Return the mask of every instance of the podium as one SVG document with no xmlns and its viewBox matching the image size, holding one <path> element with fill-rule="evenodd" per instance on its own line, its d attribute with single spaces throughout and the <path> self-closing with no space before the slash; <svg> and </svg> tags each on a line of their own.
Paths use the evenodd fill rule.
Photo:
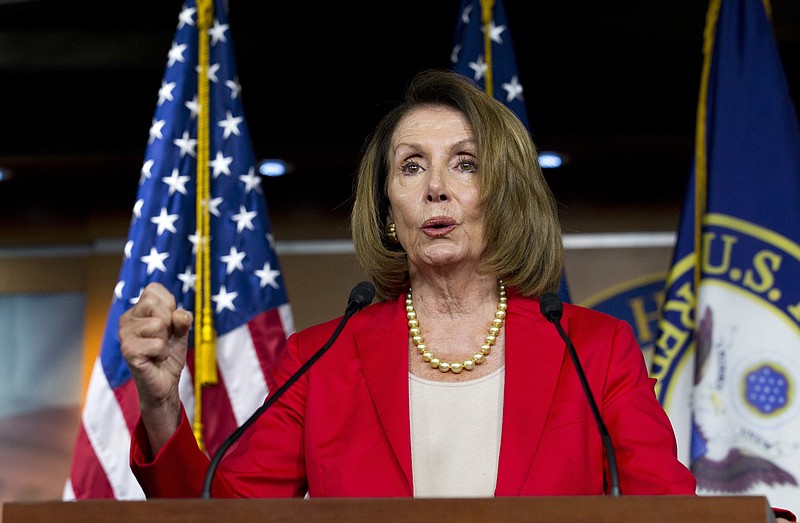
<svg viewBox="0 0 800 523">
<path fill-rule="evenodd" d="M 389 523 L 479 523 L 553 522 L 632 523 L 688 523 L 694 521 L 708 523 L 750 523 L 775 521 L 765 496 L 624 496 L 615 498 L 599 496 L 564 497 L 472 498 L 465 499 L 359 498 L 291 499 L 157 499 L 146 501 L 93 500 L 74 502 L 14 502 L 3 505 L 3 523 L 37 523 L 41 522 L 78 523 L 110 522 L 117 523 L 141 522 L 154 523 L 217 523 L 221 522 L 336 523 L 370 522 Z"/>
</svg>

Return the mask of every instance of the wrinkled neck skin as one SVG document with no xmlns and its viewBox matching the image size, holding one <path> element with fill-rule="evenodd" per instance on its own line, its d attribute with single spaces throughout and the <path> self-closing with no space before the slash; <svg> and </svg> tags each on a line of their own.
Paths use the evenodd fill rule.
<svg viewBox="0 0 800 523">
<path fill-rule="evenodd" d="M 475 264 L 462 264 L 455 267 L 410 266 L 409 270 L 414 306 L 418 315 L 430 321 L 467 319 L 472 318 L 492 318 L 486 313 L 493 313 L 496 308 L 498 300 L 497 285 L 497 278 L 492 275 L 481 273 Z"/>
</svg>

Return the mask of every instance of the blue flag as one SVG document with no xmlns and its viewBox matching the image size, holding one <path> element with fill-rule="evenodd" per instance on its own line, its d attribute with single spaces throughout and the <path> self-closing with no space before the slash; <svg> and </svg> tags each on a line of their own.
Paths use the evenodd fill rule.
<svg viewBox="0 0 800 523">
<path fill-rule="evenodd" d="M 485 42 L 486 29 L 482 17 L 481 0 L 462 0 L 455 32 L 455 41 L 451 56 L 454 71 L 473 79 L 477 84 L 511 109 L 525 126 L 530 130 L 523 94 L 523 87 L 520 80 L 510 30 L 503 5 L 501 0 L 493 0 L 491 15 L 488 20 L 488 32 L 491 43 L 490 57 L 486 55 Z M 562 277 L 558 293 L 562 301 L 569 302 L 569 294 L 565 276 Z M 487 86 L 487 76 L 492 78 L 491 86 Z"/>
<path fill-rule="evenodd" d="M 65 498 L 95 498 L 140 499 L 144 496 L 128 465 L 130 433 L 138 416 L 138 399 L 131 375 L 121 352 L 117 333 L 119 317 L 137 302 L 145 285 L 157 281 L 174 293 L 178 306 L 191 311 L 195 309 L 196 259 L 198 236 L 197 204 L 198 114 L 202 107 L 198 97 L 198 10 L 194 0 L 188 0 L 181 10 L 149 132 L 133 214 L 118 283 L 113 293 L 102 347 L 92 373 Z M 206 30 L 209 37 L 208 83 L 209 87 L 209 167 L 210 195 L 207 205 L 210 212 L 210 289 L 219 383 L 202 389 L 203 440 L 210 453 L 262 403 L 268 392 L 269 368 L 293 329 L 291 312 L 277 257 L 273 248 L 270 224 L 243 109 L 241 88 L 236 72 L 230 31 L 223 0 L 215 0 L 213 25 Z M 181 398 L 190 420 L 194 415 L 193 330 L 189 337 L 190 349 L 180 385 Z"/>
<path fill-rule="evenodd" d="M 695 161 L 684 207 L 657 338 L 652 373 L 659 381 L 657 392 L 676 429 L 680 456 L 698 478 L 698 493 L 765 494 L 771 505 L 800 510 L 800 398 L 797 391 L 800 384 L 800 131 L 768 15 L 762 0 L 712 0 L 707 18 L 705 58 L 698 110 Z"/>
</svg>

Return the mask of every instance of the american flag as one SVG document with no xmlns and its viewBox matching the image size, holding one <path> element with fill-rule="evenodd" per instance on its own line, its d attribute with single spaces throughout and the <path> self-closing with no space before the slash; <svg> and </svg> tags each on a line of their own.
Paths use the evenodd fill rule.
<svg viewBox="0 0 800 523">
<path fill-rule="evenodd" d="M 501 0 L 494 0 L 491 19 L 489 25 L 489 37 L 491 41 L 491 57 L 486 57 L 484 39 L 485 32 L 482 16 L 481 0 L 462 0 L 455 32 L 455 41 L 451 56 L 454 71 L 473 79 L 478 85 L 486 90 L 486 82 L 487 72 L 491 74 L 493 81 L 493 96 L 511 109 L 528 129 L 529 128 L 521 81 L 519 76 L 515 54 L 510 31 L 504 8 Z"/>
<path fill-rule="evenodd" d="M 491 94 L 513 111 L 526 128 L 530 131 L 524 97 L 508 20 L 501 0 L 493 0 L 487 28 L 482 20 L 482 0 L 462 0 L 458 13 L 453 49 L 450 58 L 453 70 L 472 79 L 487 92 L 487 76 L 492 78 Z M 565 274 L 561 280 L 558 292 L 559 297 L 567 303 L 570 299 Z M 490 42 L 490 56 L 486 55 L 485 38 L 487 29 Z"/>
<path fill-rule="evenodd" d="M 119 280 L 114 290 L 100 354 L 93 368 L 64 499 L 104 498 L 141 499 L 145 497 L 129 468 L 130 434 L 138 416 L 138 395 L 121 351 L 116 331 L 119 317 L 136 302 L 146 284 L 159 281 L 174 294 L 180 307 L 194 310 L 196 281 L 195 266 L 198 238 L 195 197 L 196 193 L 198 90 L 198 50 L 197 7 L 194 0 L 188 0 L 182 7 L 158 97 L 149 135 Z M 202 389 L 203 437 L 208 452 L 213 453 L 222 441 L 263 403 L 269 389 L 268 370 L 293 328 L 292 314 L 272 239 L 270 223 L 242 105 L 241 89 L 236 72 L 230 30 L 222 0 L 214 0 L 214 20 L 208 31 L 209 51 L 208 75 L 210 100 L 209 120 L 210 240 L 211 294 L 219 384 Z M 180 385 L 180 395 L 190 419 L 194 416 L 193 336 L 190 332 L 189 352 Z"/>
</svg>

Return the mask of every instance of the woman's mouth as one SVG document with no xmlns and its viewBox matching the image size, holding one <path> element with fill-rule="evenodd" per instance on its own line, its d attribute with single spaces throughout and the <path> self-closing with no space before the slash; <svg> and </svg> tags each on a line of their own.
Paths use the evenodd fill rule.
<svg viewBox="0 0 800 523">
<path fill-rule="evenodd" d="M 421 227 L 422 231 L 427 235 L 431 237 L 440 237 L 449 234 L 457 225 L 456 221 L 448 217 L 437 217 L 426 220 Z"/>
</svg>

